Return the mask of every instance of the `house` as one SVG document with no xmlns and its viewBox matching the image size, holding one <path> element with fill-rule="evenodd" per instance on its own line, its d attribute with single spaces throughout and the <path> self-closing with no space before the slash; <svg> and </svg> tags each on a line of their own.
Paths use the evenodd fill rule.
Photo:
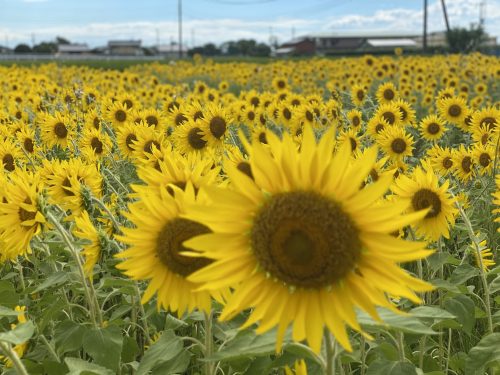
<svg viewBox="0 0 500 375">
<path fill-rule="evenodd" d="M 141 46 L 141 40 L 114 40 L 108 42 L 107 53 L 111 55 L 130 56 L 142 56 L 144 53 Z"/>
<path fill-rule="evenodd" d="M 79 55 L 88 54 L 91 52 L 90 49 L 87 44 L 84 44 L 73 43 L 69 44 L 60 44 L 56 47 L 58 48 L 57 54 L 60 55 Z"/>
<path fill-rule="evenodd" d="M 14 51 L 10 48 L 4 46 L 0 46 L 0 54 L 9 54 L 13 52 Z"/>
<path fill-rule="evenodd" d="M 154 47 L 153 46 L 153 51 L 158 55 L 167 58 L 175 58 L 179 56 L 179 44 L 177 43 L 171 43 L 169 44 L 158 45 Z M 187 47 L 183 45 L 182 48 L 182 52 L 183 56 L 187 56 L 188 51 Z"/>
<path fill-rule="evenodd" d="M 298 54 L 303 55 L 308 54 L 333 55 L 337 54 L 386 52 L 391 51 L 398 47 L 405 49 L 414 49 L 418 47 L 418 43 L 413 39 L 417 36 L 413 34 L 398 33 L 400 34 L 382 32 L 362 33 L 344 32 L 346 33 L 324 33 L 310 34 L 290 41 L 281 45 L 276 51 L 277 55 L 289 55 Z"/>
</svg>

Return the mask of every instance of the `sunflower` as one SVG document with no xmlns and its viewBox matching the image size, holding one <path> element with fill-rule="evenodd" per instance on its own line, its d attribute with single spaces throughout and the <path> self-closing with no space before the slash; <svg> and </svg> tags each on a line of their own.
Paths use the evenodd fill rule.
<svg viewBox="0 0 500 375">
<path fill-rule="evenodd" d="M 138 125 L 136 127 L 137 132 L 136 133 L 137 140 L 132 141 L 132 148 L 134 149 L 134 153 L 135 158 L 142 161 L 146 160 L 148 156 L 152 154 L 154 149 L 161 151 L 165 141 L 164 133 L 156 130 L 153 126 L 148 126 L 146 123 L 142 122 Z"/>
<path fill-rule="evenodd" d="M 84 128 L 87 129 L 97 129 L 99 130 L 101 128 L 103 119 L 102 118 L 100 114 L 94 109 L 91 110 L 85 114 L 85 119 Z"/>
<path fill-rule="evenodd" d="M 109 136 L 105 133 L 97 129 L 93 128 L 85 128 L 83 132 L 82 136 L 79 141 L 80 150 L 87 160 L 91 161 L 95 161 L 106 155 L 111 154 L 112 142 Z"/>
<path fill-rule="evenodd" d="M 191 115 L 193 120 L 195 120 L 203 117 L 203 113 L 201 105 L 197 102 L 195 102 L 199 104 L 195 105 L 188 106 L 187 110 L 185 111 L 184 106 L 174 107 L 167 112 L 166 116 L 168 125 L 174 127 L 174 128 L 178 126 L 182 125 L 188 120 L 190 113 Z M 188 111 L 192 111 L 191 113 L 186 112 Z"/>
<path fill-rule="evenodd" d="M 402 114 L 399 108 L 395 103 L 392 102 L 387 104 L 382 104 L 376 109 L 375 117 L 384 119 L 390 125 L 397 126 L 401 125 L 402 118 Z"/>
<path fill-rule="evenodd" d="M 398 99 L 395 101 L 391 103 L 395 105 L 398 107 L 399 111 L 401 114 L 401 124 L 404 125 L 411 125 L 415 122 L 416 118 L 415 112 L 409 103 L 402 99 Z"/>
<path fill-rule="evenodd" d="M 449 179 L 440 186 L 438 178 L 431 168 L 424 169 L 418 166 L 409 177 L 404 175 L 400 175 L 392 189 L 398 197 L 411 203 L 410 208 L 410 212 L 418 211 L 430 208 L 425 217 L 413 224 L 416 228 L 417 234 L 435 241 L 441 236 L 449 239 L 449 227 L 454 225 L 455 218 L 457 211 L 454 205 L 455 199 L 448 193 L 449 185 Z"/>
<path fill-rule="evenodd" d="M 366 130 L 367 134 L 375 138 L 386 128 L 391 126 L 389 124 L 384 118 L 381 117 L 374 116 L 368 121 Z"/>
<path fill-rule="evenodd" d="M 138 126 L 132 123 L 126 123 L 117 130 L 116 135 L 116 139 L 118 147 L 121 153 L 126 157 L 132 157 L 134 153 L 134 144 L 138 139 L 138 134 L 139 130 Z"/>
<path fill-rule="evenodd" d="M 366 88 L 362 85 L 357 84 L 357 85 L 352 86 L 351 91 L 351 100 L 353 104 L 357 107 L 361 107 L 366 100 L 367 95 Z"/>
<path fill-rule="evenodd" d="M 445 176 L 453 172 L 454 161 L 454 157 L 455 151 L 449 148 L 443 148 L 436 145 L 428 150 L 429 160 L 432 167 L 436 172 L 442 176 Z"/>
<path fill-rule="evenodd" d="M 472 157 L 471 149 L 467 149 L 462 145 L 460 145 L 459 149 L 454 153 L 453 158 L 453 172 L 456 177 L 463 182 L 470 181 L 474 176 L 474 161 Z"/>
<path fill-rule="evenodd" d="M 131 119 L 131 109 L 123 103 L 116 101 L 108 107 L 104 117 L 113 124 L 117 128 L 124 125 L 127 121 Z"/>
<path fill-rule="evenodd" d="M 446 130 L 444 121 L 436 115 L 429 115 L 421 120 L 420 125 L 420 132 L 422 137 L 430 141 L 436 141 L 440 139 L 444 134 Z"/>
<path fill-rule="evenodd" d="M 18 166 L 19 161 L 23 159 L 23 154 L 21 150 L 12 142 L 8 140 L 0 140 L 0 161 L 2 162 L 4 171 L 11 172 L 15 170 L 17 164 Z"/>
<path fill-rule="evenodd" d="M 287 90 L 288 88 L 288 79 L 285 77 L 275 77 L 272 81 L 272 87 L 278 92 L 282 92 Z"/>
<path fill-rule="evenodd" d="M 358 109 L 354 109 L 347 112 L 347 116 L 349 123 L 350 127 L 359 131 L 363 123 L 361 111 L 357 110 Z"/>
<path fill-rule="evenodd" d="M 35 131 L 29 127 L 25 126 L 18 132 L 16 133 L 16 137 L 22 149 L 31 157 L 35 156 L 41 150 L 35 137 Z"/>
<path fill-rule="evenodd" d="M 426 211 L 404 216 L 399 214 L 408 207 L 406 203 L 389 204 L 378 202 L 391 183 L 391 177 L 387 176 L 363 191 L 358 189 L 375 162 L 377 151 L 374 147 L 362 158 L 350 164 L 350 145 L 348 141 L 332 156 L 335 129 L 328 129 L 317 145 L 312 128 L 305 127 L 301 149 L 297 150 L 290 135 L 284 133 L 282 141 L 272 133 L 268 137 L 274 157 L 259 143 L 254 143 L 249 151 L 253 180 L 229 165 L 226 172 L 231 181 L 230 188 L 205 187 L 211 202 L 189 206 L 185 219 L 196 221 L 214 231 L 184 242 L 184 246 L 195 249 L 198 256 L 212 259 L 213 263 L 192 274 L 187 280 L 202 284 L 200 290 L 214 290 L 221 287 L 233 287 L 235 292 L 228 299 L 219 319 L 227 320 L 248 309 L 253 309 L 244 327 L 260 322 L 256 333 L 260 334 L 278 325 L 276 349 L 280 351 L 287 326 L 293 324 L 293 341 L 307 340 L 313 350 L 319 353 L 325 325 L 346 350 L 352 350 L 344 323 L 358 331 L 362 330 L 356 319 L 354 307 L 359 307 L 378 319 L 374 304 L 395 309 L 385 294 L 405 295 L 415 303 L 421 300 L 412 292 L 433 289 L 430 285 L 411 276 L 400 268 L 397 263 L 421 258 L 430 254 L 421 243 L 410 243 L 391 237 L 389 233 L 425 216 Z"/>
<path fill-rule="evenodd" d="M 2 244 L 2 248 L 0 251 L 0 261 L 10 260 L 14 260 L 19 256 L 25 255 L 31 253 L 30 242 L 33 237 L 41 232 L 42 226 L 46 221 L 39 208 L 40 186 L 40 175 L 18 170 L 9 175 L 9 181 L 2 184 L 2 195 L 0 203 L 0 240 Z"/>
<path fill-rule="evenodd" d="M 479 246 L 480 250 L 478 255 L 478 252 L 473 244 L 471 244 L 470 249 L 474 257 L 477 267 L 482 268 L 484 272 L 488 272 L 490 268 L 496 265 L 494 257 L 492 250 L 488 247 L 486 238 L 479 242 Z"/>
<path fill-rule="evenodd" d="M 190 120 L 187 121 L 187 122 L 180 126 L 176 128 L 172 134 L 172 138 L 175 146 L 177 150 L 183 154 L 186 154 L 194 152 L 203 152 L 207 150 L 208 146 L 207 137 L 201 127 L 200 123 Z"/>
<path fill-rule="evenodd" d="M 385 128 L 381 133 L 380 131 L 377 141 L 381 148 L 384 153 L 388 156 L 394 161 L 401 161 L 407 156 L 411 156 L 413 151 L 413 139 L 411 135 L 405 132 L 404 128 L 393 126 Z"/>
<path fill-rule="evenodd" d="M 69 143 L 73 136 L 73 127 L 71 126 L 71 122 L 68 116 L 64 115 L 58 112 L 53 115 L 46 115 L 44 120 L 41 125 L 41 138 L 43 143 L 46 147 L 51 148 L 55 146 L 58 146 L 64 149 L 64 148 L 68 147 Z"/>
<path fill-rule="evenodd" d="M 205 139 L 208 143 L 209 146 L 221 146 L 226 136 L 231 119 L 226 110 L 219 104 L 208 104 L 204 110 L 204 115 L 202 119 L 200 119 L 200 125 L 202 130 L 205 135 Z"/>
<path fill-rule="evenodd" d="M 398 98 L 398 94 L 396 86 L 391 82 L 386 82 L 380 85 L 379 85 L 375 94 L 377 99 L 380 104 L 387 104 Z"/>
<path fill-rule="evenodd" d="M 84 270 L 86 276 L 91 280 L 93 279 L 93 268 L 99 259 L 101 252 L 101 242 L 99 233 L 93 224 L 87 211 L 83 211 L 81 215 L 74 218 L 76 227 L 73 230 L 73 234 L 79 238 L 88 241 L 89 243 L 83 247 L 82 255 L 85 257 Z"/>
<path fill-rule="evenodd" d="M 22 358 L 28 347 L 28 340 L 19 344 L 17 344 L 12 348 L 19 358 Z M 23 324 L 27 322 L 26 318 L 25 313 L 26 306 L 16 306 L 14 310 L 18 313 L 17 319 L 19 324 Z M 6 368 L 12 368 L 14 365 L 11 359 L 0 354 L 0 360 L 4 363 Z M 14 330 L 18 324 L 11 324 L 11 329 Z"/>
<path fill-rule="evenodd" d="M 440 99 L 437 103 L 439 116 L 444 119 L 450 123 L 458 125 L 464 121 L 470 110 L 468 108 L 466 102 L 463 98 L 455 97 Z"/>
<path fill-rule="evenodd" d="M 487 146 L 485 145 L 478 144 L 472 148 L 472 154 L 473 164 L 477 166 L 479 170 L 479 174 L 482 175 L 490 174 L 492 172 L 494 163 L 495 155 L 495 148 L 492 144 Z"/>
<path fill-rule="evenodd" d="M 489 129 L 494 130 L 499 125 L 500 121 L 500 110 L 494 107 L 488 107 L 477 111 L 472 115 L 471 123 L 472 129 L 477 129 L 483 125 Z"/>
<path fill-rule="evenodd" d="M 484 146 L 490 144 L 496 144 L 495 139 L 495 133 L 494 129 L 491 128 L 485 124 L 482 124 L 478 127 L 473 127 L 471 132 L 472 136 L 473 142 Z M 498 138 L 498 133 L 496 135 Z"/>
<path fill-rule="evenodd" d="M 351 146 L 351 152 L 359 151 L 360 150 L 361 142 L 362 137 L 358 135 L 358 131 L 355 129 L 350 129 L 344 130 L 339 133 L 337 137 L 338 143 L 338 144 L 342 144 L 346 141 L 350 141 L 349 142 Z"/>
<path fill-rule="evenodd" d="M 122 227 L 123 236 L 116 236 L 118 240 L 128 245 L 128 249 L 116 255 L 116 258 L 126 259 L 116 266 L 128 276 L 136 280 L 150 280 L 141 302 L 146 304 L 156 292 L 158 308 L 162 307 L 181 316 L 186 311 L 190 312 L 196 308 L 209 312 L 211 304 L 210 293 L 206 291 L 198 291 L 199 285 L 186 279 L 191 273 L 211 263 L 211 259 L 188 257 L 180 254 L 188 249 L 183 242 L 197 235 L 209 233 L 210 229 L 203 224 L 180 217 L 184 210 L 184 205 L 194 203 L 195 195 L 193 186 L 188 184 L 184 193 L 178 189 L 172 197 L 163 186 L 158 192 L 138 191 L 140 201 L 129 205 L 129 213 L 123 213 L 134 226 L 134 228 Z"/>
</svg>

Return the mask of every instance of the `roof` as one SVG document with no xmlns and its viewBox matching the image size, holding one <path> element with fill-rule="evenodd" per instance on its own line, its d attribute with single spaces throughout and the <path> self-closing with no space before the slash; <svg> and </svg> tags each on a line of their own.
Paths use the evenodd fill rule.
<svg viewBox="0 0 500 375">
<path fill-rule="evenodd" d="M 356 31 L 334 32 L 323 32 L 310 34 L 304 37 L 317 38 L 413 38 L 418 36 L 418 34 L 411 32 L 399 32 L 383 30 L 374 30 L 372 31 Z"/>
<path fill-rule="evenodd" d="M 333 48 L 340 49 L 347 49 L 356 48 L 360 46 L 363 42 L 363 38 L 340 38 L 333 46 Z"/>
<path fill-rule="evenodd" d="M 141 45 L 141 40 L 110 40 L 112 41 L 108 41 L 108 47 L 140 47 Z"/>
<path fill-rule="evenodd" d="M 284 54 L 291 53 L 295 51 L 295 48 L 293 47 L 280 47 L 282 48 L 277 48 L 275 51 L 276 54 Z"/>
<path fill-rule="evenodd" d="M 155 47 L 154 48 L 160 53 L 169 53 L 178 52 L 179 50 L 179 45 L 177 44 L 168 44 L 164 45 L 159 45 Z M 182 47 L 182 51 L 187 51 L 188 49 L 184 44 Z"/>
<path fill-rule="evenodd" d="M 417 44 L 414 40 L 406 38 L 400 38 L 396 39 L 369 39 L 367 40 L 367 44 L 373 47 L 415 47 L 418 45 Z"/>
<path fill-rule="evenodd" d="M 78 52 L 82 53 L 85 52 L 89 52 L 90 50 L 87 44 L 62 44 L 58 45 L 58 52 L 64 52 L 68 53 L 73 52 Z"/>
</svg>

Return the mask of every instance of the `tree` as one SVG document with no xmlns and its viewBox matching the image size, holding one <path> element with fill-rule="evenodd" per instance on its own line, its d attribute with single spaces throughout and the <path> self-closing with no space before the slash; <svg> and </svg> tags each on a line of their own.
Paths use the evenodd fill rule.
<svg viewBox="0 0 500 375">
<path fill-rule="evenodd" d="M 195 54 L 200 54 L 204 56 L 216 56 L 221 54 L 221 50 L 214 44 L 212 43 L 208 43 L 203 46 L 199 47 L 195 47 L 189 50 L 188 53 L 189 56 L 193 56 Z"/>
<path fill-rule="evenodd" d="M 39 44 L 34 46 L 33 48 L 33 52 L 38 53 L 53 53 L 57 52 L 57 47 L 56 43 L 52 42 L 42 42 Z"/>
<path fill-rule="evenodd" d="M 57 36 L 56 39 L 56 44 L 61 45 L 66 45 L 71 44 L 69 40 L 63 37 L 59 36 Z"/>
<path fill-rule="evenodd" d="M 14 49 L 14 53 L 28 53 L 32 52 L 32 51 L 31 47 L 26 44 L 18 44 Z"/>
<path fill-rule="evenodd" d="M 457 27 L 450 30 L 446 35 L 449 47 L 450 52 L 455 53 L 467 53 L 478 50 L 481 45 L 486 39 L 486 34 L 482 26 L 472 27 L 470 29 L 462 28 Z"/>
</svg>

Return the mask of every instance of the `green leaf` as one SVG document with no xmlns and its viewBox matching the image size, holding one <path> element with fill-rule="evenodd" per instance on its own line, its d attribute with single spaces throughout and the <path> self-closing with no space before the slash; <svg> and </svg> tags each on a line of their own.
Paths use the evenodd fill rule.
<svg viewBox="0 0 500 375">
<path fill-rule="evenodd" d="M 485 368 L 492 366 L 500 366 L 500 333 L 492 333 L 482 338 L 478 344 L 470 350 L 466 360 L 465 369 L 466 374 L 485 374 Z"/>
<path fill-rule="evenodd" d="M 370 316 L 364 312 L 360 312 L 358 315 L 358 322 L 367 328 L 375 328 L 378 330 L 383 329 L 393 329 L 407 333 L 416 334 L 423 334 L 430 335 L 437 334 L 433 329 L 426 325 L 416 317 L 409 314 L 398 314 L 386 309 L 379 308 L 377 310 L 383 322 L 375 322 Z"/>
<path fill-rule="evenodd" d="M 181 339 L 175 335 L 173 331 L 170 330 L 164 331 L 160 338 L 146 351 L 137 371 L 137 375 L 147 375 L 153 368 L 166 362 L 179 355 L 183 350 L 183 344 Z"/>
<path fill-rule="evenodd" d="M 171 329 L 174 330 L 184 326 L 188 326 L 189 325 L 185 322 L 176 318 L 170 314 L 167 314 L 165 320 L 165 324 L 164 329 L 167 330 Z"/>
<path fill-rule="evenodd" d="M 19 314 L 18 312 L 12 309 L 2 306 L 0 306 L 0 317 L 11 316 L 18 316 Z"/>
<path fill-rule="evenodd" d="M 16 345 L 21 344 L 29 340 L 33 336 L 35 329 L 34 324 L 30 321 L 25 322 L 27 323 L 18 324 L 15 328 L 8 332 L 0 333 L 0 341 L 7 342 Z"/>
<path fill-rule="evenodd" d="M 84 326 L 69 320 L 65 320 L 58 325 L 55 330 L 54 336 L 54 340 L 56 348 L 57 353 L 61 355 L 65 353 L 79 350 L 82 348 L 83 338 L 87 330 Z"/>
<path fill-rule="evenodd" d="M 474 302 L 470 298 L 465 295 L 459 294 L 453 298 L 449 298 L 444 301 L 444 306 L 446 310 L 455 315 L 457 320 L 462 326 L 463 331 L 470 335 L 472 333 L 472 329 L 475 323 L 475 306 Z"/>
<path fill-rule="evenodd" d="M 139 353 L 140 349 L 136 341 L 133 337 L 127 336 L 126 335 L 123 339 L 123 345 L 122 349 L 121 358 L 123 363 L 127 363 L 135 361 L 136 358 Z"/>
<path fill-rule="evenodd" d="M 417 375 L 416 367 L 412 364 L 407 362 L 398 362 L 383 360 L 377 360 L 370 364 L 367 371 L 365 375 Z"/>
<path fill-rule="evenodd" d="M 32 293 L 37 293 L 48 288 L 52 287 L 56 285 L 62 284 L 68 281 L 69 277 L 68 276 L 68 272 L 64 271 L 59 271 L 47 277 L 45 281 L 40 284 Z"/>
<path fill-rule="evenodd" d="M 69 357 L 64 360 L 68 367 L 69 371 L 66 375 L 114 375 L 115 372 L 93 363 L 90 363 L 78 358 L 73 358 Z"/>
<path fill-rule="evenodd" d="M 215 353 L 209 358 L 207 360 L 214 361 L 227 360 L 235 360 L 245 358 L 262 356 L 271 354 L 275 352 L 276 336 L 276 331 L 272 330 L 261 335 L 256 335 L 253 331 L 247 330 L 249 331 L 240 331 L 235 337 L 235 338 L 228 342 L 224 350 Z"/>
<path fill-rule="evenodd" d="M 151 372 L 151 375 L 176 374 L 184 374 L 189 366 L 191 357 L 190 353 L 186 351 L 181 352 L 181 353 L 170 360 L 154 367 Z"/>
<path fill-rule="evenodd" d="M 436 252 L 427 258 L 430 267 L 433 271 L 437 271 L 442 265 L 447 264 L 451 264 L 456 265 L 460 264 L 460 260 L 452 256 L 450 253 L 446 252 Z"/>
<path fill-rule="evenodd" d="M 449 280 L 452 284 L 457 285 L 463 284 L 464 283 L 471 278 L 476 276 L 479 274 L 479 270 L 476 268 L 466 263 L 463 264 L 455 268 Z"/>
<path fill-rule="evenodd" d="M 489 287 L 491 295 L 492 294 L 497 292 L 500 291 L 500 276 L 498 276 L 490 283 Z"/>
<path fill-rule="evenodd" d="M 88 330 L 83 339 L 83 348 L 93 359 L 96 363 L 114 371 L 117 372 L 119 367 L 123 342 L 122 332 L 117 326 L 110 326 L 105 328 Z"/>
<path fill-rule="evenodd" d="M 10 281 L 2 280 L 0 282 L 0 300 L 3 306 L 14 308 L 15 306 L 19 305 L 19 298 L 13 285 Z"/>
<path fill-rule="evenodd" d="M 461 291 L 458 287 L 447 280 L 437 279 L 433 279 L 429 281 L 429 282 L 436 287 L 442 289 L 456 293 L 461 293 Z"/>
<path fill-rule="evenodd" d="M 445 319 L 452 319 L 456 317 L 447 311 L 435 306 L 420 306 L 410 310 L 410 315 L 420 318 L 424 318 Z"/>
</svg>

